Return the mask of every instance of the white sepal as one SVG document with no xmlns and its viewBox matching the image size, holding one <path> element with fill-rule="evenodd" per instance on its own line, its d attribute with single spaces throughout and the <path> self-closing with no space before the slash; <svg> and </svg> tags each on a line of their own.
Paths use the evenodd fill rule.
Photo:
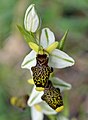
<svg viewBox="0 0 88 120">
<path fill-rule="evenodd" d="M 59 87 L 61 92 L 65 90 L 70 90 L 72 86 L 70 86 L 72 85 L 64 81 L 59 78 L 55 77 L 51 77 L 50 80 L 51 80 L 53 85 L 58 88 Z"/>
<path fill-rule="evenodd" d="M 50 107 L 46 102 L 42 101 L 42 102 L 38 104 L 41 106 L 42 110 L 43 113 L 47 115 L 57 114 L 57 112 Z"/>
<path fill-rule="evenodd" d="M 55 68 L 63 68 L 68 67 L 74 65 L 75 62 L 74 62 L 73 58 L 72 58 L 64 52 L 58 49 L 54 49 L 56 50 L 52 51 L 51 55 L 50 53 L 49 62 L 49 66 Z"/>
<path fill-rule="evenodd" d="M 40 45 L 44 48 L 46 48 L 54 42 L 55 42 L 55 37 L 53 32 L 48 28 L 43 28 L 41 33 L 40 40 Z"/>
<path fill-rule="evenodd" d="M 32 108 L 31 106 L 31 112 L 32 120 L 43 120 L 43 113 L 38 111 L 39 110 L 35 110 L 37 109 L 33 106 Z"/>
<path fill-rule="evenodd" d="M 30 70 L 32 69 L 30 68 L 36 65 L 36 53 L 33 49 L 24 59 L 21 66 L 22 68 L 26 68 Z"/>
<path fill-rule="evenodd" d="M 41 102 L 42 102 L 41 96 L 43 95 L 43 90 L 42 92 L 36 91 L 35 87 L 36 88 L 35 84 L 33 88 L 33 89 L 29 98 L 28 103 L 28 104 L 30 107 Z"/>
</svg>

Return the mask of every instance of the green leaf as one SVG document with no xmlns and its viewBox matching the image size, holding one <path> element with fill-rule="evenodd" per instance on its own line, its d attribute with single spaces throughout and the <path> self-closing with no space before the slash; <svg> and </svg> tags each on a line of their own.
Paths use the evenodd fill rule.
<svg viewBox="0 0 88 120">
<path fill-rule="evenodd" d="M 21 26 L 17 25 L 18 28 L 21 33 L 24 37 L 27 43 L 32 42 L 36 43 L 36 39 L 35 41 L 33 34 L 32 36 L 33 33 L 27 31 L 23 28 Z"/>
<path fill-rule="evenodd" d="M 63 50 L 66 39 L 67 37 L 68 31 L 67 29 L 64 35 L 60 41 L 59 45 L 59 49 L 62 50 Z"/>
</svg>

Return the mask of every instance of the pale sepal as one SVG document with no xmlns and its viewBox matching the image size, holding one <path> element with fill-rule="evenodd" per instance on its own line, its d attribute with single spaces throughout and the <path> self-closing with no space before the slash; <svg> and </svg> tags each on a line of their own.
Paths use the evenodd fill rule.
<svg viewBox="0 0 88 120">
<path fill-rule="evenodd" d="M 32 69 L 30 68 L 36 65 L 36 53 L 33 49 L 24 59 L 21 66 L 22 68 L 26 68 L 30 70 Z"/>
<path fill-rule="evenodd" d="M 31 107 L 31 112 L 32 120 L 43 120 L 43 113 L 35 109 L 37 108 L 33 107 L 35 106 Z"/>
<path fill-rule="evenodd" d="M 68 67 L 74 65 L 75 62 L 74 62 L 73 58 L 72 58 L 64 52 L 58 49 L 56 49 L 53 51 L 52 52 L 49 57 L 49 63 L 48 63 L 50 67 L 57 68 L 63 68 Z"/>
<path fill-rule="evenodd" d="M 41 96 L 42 96 L 44 92 L 42 91 L 43 92 L 36 91 L 35 87 L 36 88 L 35 84 L 33 88 L 33 89 L 29 98 L 28 103 L 28 104 L 30 107 L 41 102 L 42 102 Z"/>
<path fill-rule="evenodd" d="M 53 85 L 58 88 L 59 87 L 61 92 L 65 90 L 70 90 L 72 87 L 72 85 L 64 81 L 59 78 L 55 77 L 51 77 L 50 80 L 51 80 Z"/>
<path fill-rule="evenodd" d="M 57 112 L 50 107 L 46 102 L 42 101 L 42 102 L 38 104 L 41 106 L 42 110 L 43 113 L 47 115 L 53 114 L 57 114 Z"/>
<path fill-rule="evenodd" d="M 55 42 L 55 37 L 53 32 L 48 28 L 43 28 L 42 31 L 40 38 L 40 45 L 44 48 L 46 48 L 54 42 Z"/>
</svg>

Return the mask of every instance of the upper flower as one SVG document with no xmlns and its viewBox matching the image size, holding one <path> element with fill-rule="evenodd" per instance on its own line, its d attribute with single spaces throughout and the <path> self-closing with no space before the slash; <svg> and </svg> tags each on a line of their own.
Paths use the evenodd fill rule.
<svg viewBox="0 0 88 120">
<path fill-rule="evenodd" d="M 22 64 L 22 68 L 26 68 L 31 70 L 31 67 L 36 65 L 36 54 L 37 54 L 40 47 L 41 46 L 42 46 L 43 50 L 45 50 L 48 54 L 49 52 L 48 56 L 49 54 L 49 60 L 48 64 L 50 67 L 57 68 L 63 68 L 74 65 L 74 61 L 73 58 L 72 58 L 64 52 L 59 49 L 56 49 L 56 47 L 57 47 L 59 43 L 57 42 L 55 42 L 55 37 L 53 32 L 48 28 L 46 28 L 42 29 L 42 30 L 40 38 L 40 42 L 38 43 L 40 46 L 38 46 L 38 45 L 34 43 L 30 42 L 29 45 L 33 50 L 25 57 Z"/>
<path fill-rule="evenodd" d="M 25 15 L 24 22 L 24 26 L 27 31 L 35 33 L 33 32 L 36 32 L 37 28 L 38 30 L 39 24 L 39 19 L 34 7 L 34 4 L 31 4 L 27 9 Z"/>
</svg>

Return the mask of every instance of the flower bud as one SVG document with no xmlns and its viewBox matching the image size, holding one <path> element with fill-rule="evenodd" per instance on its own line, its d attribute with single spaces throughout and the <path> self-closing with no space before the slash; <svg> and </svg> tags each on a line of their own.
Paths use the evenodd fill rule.
<svg viewBox="0 0 88 120">
<path fill-rule="evenodd" d="M 31 4 L 27 9 L 25 15 L 24 22 L 24 26 L 27 31 L 35 33 L 33 32 L 36 32 L 37 28 L 38 30 L 39 24 L 39 19 L 34 7 L 34 4 Z"/>
<path fill-rule="evenodd" d="M 44 93 L 42 97 L 41 96 L 42 100 L 43 100 L 52 108 L 55 110 L 57 111 L 55 112 L 59 112 L 64 108 L 63 103 L 62 97 L 60 91 L 60 89 L 58 88 L 53 87 L 51 82 L 49 79 L 48 84 L 44 90 Z"/>
<path fill-rule="evenodd" d="M 24 110 L 27 106 L 27 102 L 29 97 L 29 95 L 24 95 L 22 96 L 17 97 L 15 96 L 11 97 L 10 100 L 11 105 L 12 105 L 19 108 Z"/>
</svg>

